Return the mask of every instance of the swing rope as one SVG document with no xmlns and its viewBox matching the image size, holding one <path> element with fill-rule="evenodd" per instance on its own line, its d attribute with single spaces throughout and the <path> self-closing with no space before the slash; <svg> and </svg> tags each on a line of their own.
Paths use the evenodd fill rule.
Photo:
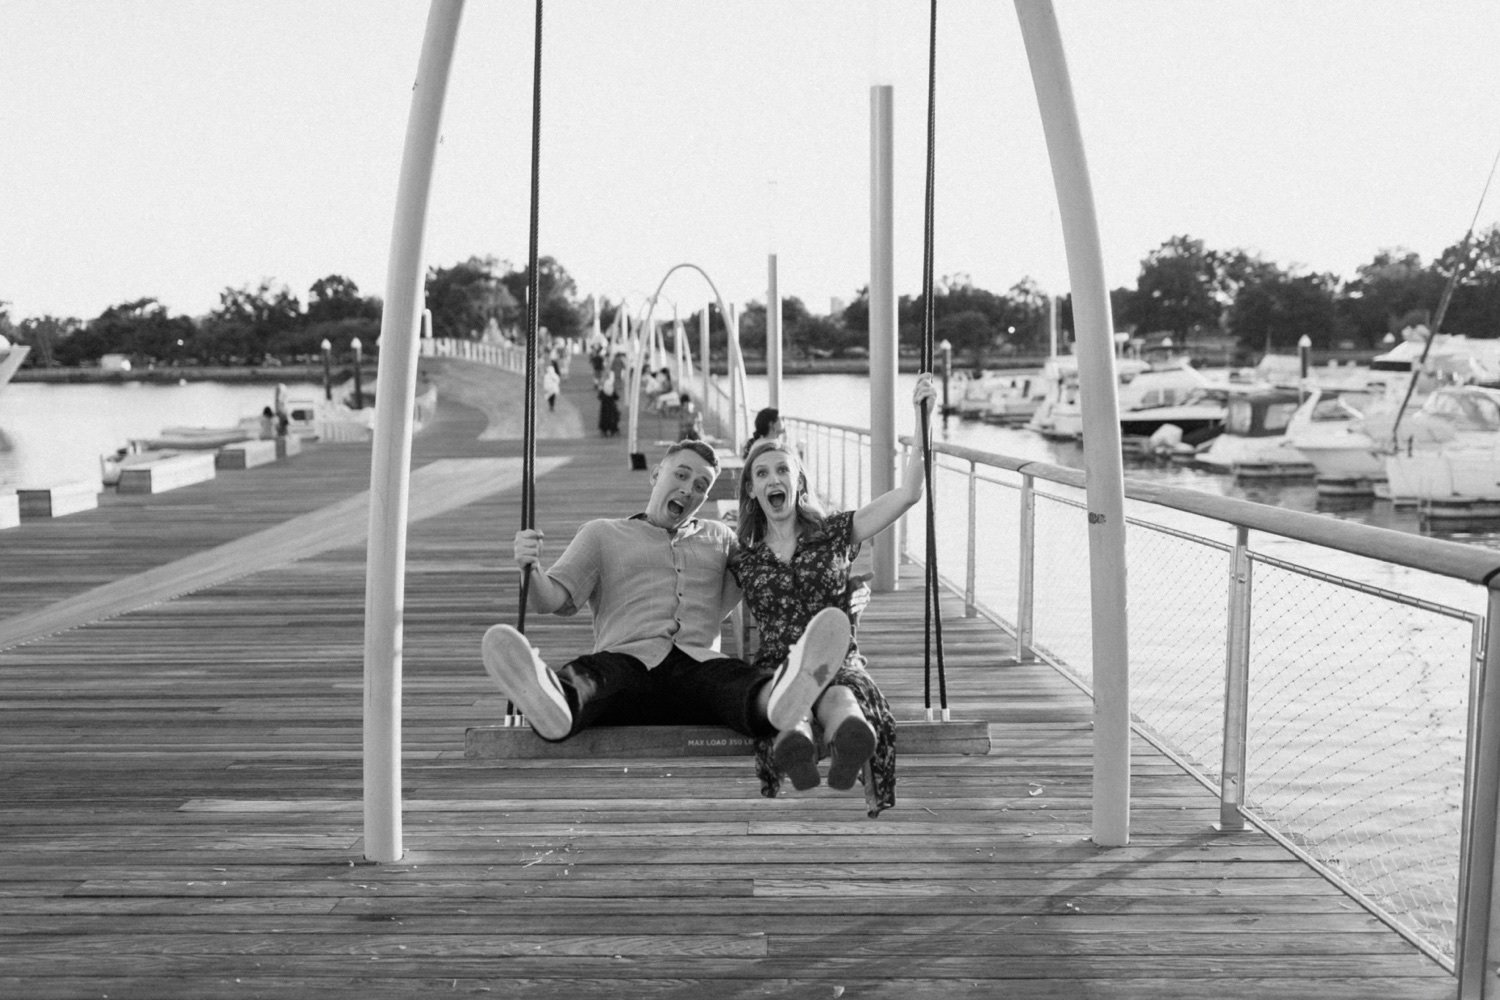
<svg viewBox="0 0 1500 1000">
<path fill-rule="evenodd" d="M 935 469 L 930 443 L 930 408 L 923 408 L 920 421 L 926 495 L 926 595 L 924 619 L 924 701 L 927 719 L 931 722 L 933 715 L 931 686 L 935 651 L 940 707 L 943 721 L 949 721 L 946 680 L 943 656 L 942 625 L 939 602 L 940 586 L 937 563 L 934 489 Z M 922 297 L 924 306 L 923 325 L 922 371 L 933 372 L 935 329 L 934 284 L 935 186 L 935 114 L 937 27 L 937 0 L 931 0 L 928 76 L 928 101 L 926 151 L 926 174 Z"/>
<path fill-rule="evenodd" d="M 521 519 L 523 529 L 533 529 L 535 524 L 535 466 L 538 326 L 540 289 L 538 240 L 539 226 L 539 189 L 543 0 L 536 0 L 534 53 L 532 133 L 530 175 L 530 221 L 526 315 L 526 338 L 524 392 L 522 494 Z M 529 564 L 522 572 L 516 630 L 524 634 L 531 568 Z M 506 715 L 507 725 L 520 725 L 520 711 L 508 700 Z"/>
</svg>

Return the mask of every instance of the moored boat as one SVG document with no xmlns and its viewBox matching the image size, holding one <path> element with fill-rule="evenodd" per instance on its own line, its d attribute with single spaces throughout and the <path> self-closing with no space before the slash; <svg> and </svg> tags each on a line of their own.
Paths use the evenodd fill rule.
<svg viewBox="0 0 1500 1000">
<path fill-rule="evenodd" d="M 1393 432 L 1395 448 L 1384 460 L 1391 500 L 1399 504 L 1417 503 L 1428 516 L 1475 516 L 1477 509 L 1494 507 L 1500 513 L 1500 390 L 1471 386 L 1441 388 L 1428 397 L 1422 408 L 1402 421 Z"/>
<path fill-rule="evenodd" d="M 1302 404 L 1302 392 L 1293 387 L 1266 385 L 1247 387 L 1228 396 L 1222 432 L 1194 455 L 1194 464 L 1218 472 L 1230 473 L 1249 478 L 1299 478 L 1313 475 L 1313 466 L 1287 437 L 1286 432 L 1293 415 Z"/>
</svg>

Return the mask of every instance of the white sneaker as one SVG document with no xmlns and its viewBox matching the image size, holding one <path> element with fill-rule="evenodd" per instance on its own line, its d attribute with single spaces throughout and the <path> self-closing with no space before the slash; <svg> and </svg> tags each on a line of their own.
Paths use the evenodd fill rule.
<svg viewBox="0 0 1500 1000">
<path fill-rule="evenodd" d="M 501 624 L 492 627 L 485 633 L 482 644 L 482 659 L 487 672 L 504 694 L 519 707 L 535 732 L 547 740 L 560 740 L 570 735 L 573 719 L 564 692 L 557 678 L 522 634 L 513 627 Z"/>
<path fill-rule="evenodd" d="M 847 615 L 838 608 L 825 608 L 812 618 L 802 636 L 791 648 L 787 660 L 772 679 L 767 711 L 770 724 L 779 731 L 788 729 L 810 715 L 814 704 L 844 661 L 850 645 L 851 627 Z"/>
</svg>

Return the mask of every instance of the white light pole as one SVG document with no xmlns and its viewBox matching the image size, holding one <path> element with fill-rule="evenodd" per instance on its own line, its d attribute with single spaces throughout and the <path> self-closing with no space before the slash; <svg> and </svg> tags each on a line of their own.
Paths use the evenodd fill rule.
<svg viewBox="0 0 1500 1000">
<path fill-rule="evenodd" d="M 323 367 L 323 377 L 325 393 L 325 401 L 331 401 L 332 397 L 331 390 L 331 359 L 332 345 L 329 339 L 325 338 L 320 343 Z"/>
<path fill-rule="evenodd" d="M 942 356 L 942 414 L 945 419 L 951 413 L 950 400 L 950 380 L 952 364 L 952 344 L 946 337 L 937 346 Z"/>
<path fill-rule="evenodd" d="M 353 337 L 350 345 L 354 355 L 354 409 L 363 409 L 362 392 L 362 374 L 361 370 L 362 358 L 362 343 L 358 337 Z"/>
</svg>

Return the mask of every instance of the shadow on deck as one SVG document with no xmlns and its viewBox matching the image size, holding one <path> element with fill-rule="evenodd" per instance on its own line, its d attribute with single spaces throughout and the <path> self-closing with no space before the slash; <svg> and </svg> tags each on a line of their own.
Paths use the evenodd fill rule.
<svg viewBox="0 0 1500 1000">
<path fill-rule="evenodd" d="M 858 793 L 815 792 L 762 800 L 748 758 L 496 762 L 463 759 L 465 727 L 493 723 L 503 708 L 477 661 L 483 628 L 516 617 L 510 538 L 519 520 L 515 442 L 479 442 L 475 411 L 447 404 L 417 443 L 418 486 L 408 556 L 404 733 L 405 859 L 389 866 L 363 862 L 361 787 L 363 504 L 369 446 L 322 444 L 291 460 L 159 496 L 112 497 L 97 511 L 0 533 L 0 871 L 0 997 L 214 997 L 340 995 L 369 998 L 482 993 L 542 997 L 1200 997 L 1433 998 L 1453 995 L 1451 976 L 1270 840 L 1254 832 L 1215 835 L 1216 800 L 1143 741 L 1135 745 L 1132 845 L 1106 851 L 1090 844 L 1090 704 L 1047 666 L 1016 664 L 1010 639 L 948 602 L 944 630 L 954 714 L 991 722 L 991 754 L 904 758 L 897 808 L 868 821 Z M 538 484 L 539 522 L 556 554 L 583 518 L 632 512 L 645 503 L 646 474 L 628 472 L 621 439 L 542 441 L 541 461 L 561 460 Z M 921 712 L 921 574 L 907 570 L 900 593 L 876 596 L 860 633 L 877 678 L 904 719 Z M 553 659 L 587 646 L 587 621 L 528 617 L 530 635 Z M 592 414 L 582 372 L 568 390 Z"/>
</svg>

